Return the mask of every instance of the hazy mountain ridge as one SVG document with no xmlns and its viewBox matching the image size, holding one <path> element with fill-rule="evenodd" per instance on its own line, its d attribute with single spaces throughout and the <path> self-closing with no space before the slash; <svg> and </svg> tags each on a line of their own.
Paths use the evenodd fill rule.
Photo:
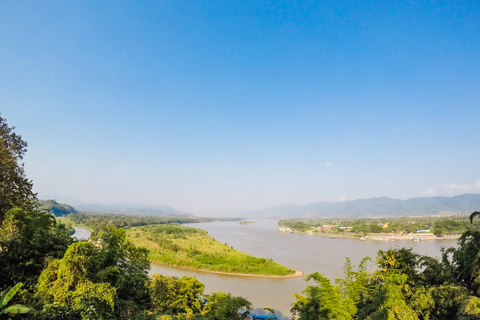
<svg viewBox="0 0 480 320">
<path fill-rule="evenodd" d="M 71 213 L 78 213 L 78 211 L 101 213 L 115 214 L 138 215 L 161 216 L 194 216 L 193 214 L 180 211 L 168 206 L 152 206 L 141 204 L 123 204 L 113 205 L 91 204 L 78 204 L 74 207 L 70 205 L 59 203 L 54 200 L 39 200 L 43 207 L 56 216 L 62 216 Z"/>
<path fill-rule="evenodd" d="M 111 205 L 89 204 L 80 204 L 75 207 L 80 211 L 84 211 L 100 213 L 124 214 L 133 215 L 140 215 L 163 216 L 193 216 L 193 214 L 185 212 L 180 211 L 174 208 L 167 206 L 152 206 L 140 204 L 127 204 Z"/>
<path fill-rule="evenodd" d="M 251 218 L 293 218 L 308 217 L 306 218 L 331 217 L 335 216 L 342 217 L 373 217 L 406 216 L 431 215 L 445 213 L 457 213 L 455 214 L 469 213 L 480 210 L 480 194 L 465 194 L 452 197 L 420 197 L 403 200 L 386 197 L 380 197 L 340 202 L 320 202 L 303 205 L 287 204 L 264 209 L 244 212 L 241 216 Z"/>
<path fill-rule="evenodd" d="M 53 215 L 58 216 L 63 216 L 72 213 L 77 213 L 78 211 L 73 207 L 67 204 L 59 203 L 57 201 L 53 200 L 39 200 L 39 201 L 43 208 L 50 211 Z"/>
</svg>

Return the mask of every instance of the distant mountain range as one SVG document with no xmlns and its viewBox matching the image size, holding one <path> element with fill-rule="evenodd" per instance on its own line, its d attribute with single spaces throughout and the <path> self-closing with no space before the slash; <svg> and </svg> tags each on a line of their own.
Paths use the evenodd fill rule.
<svg viewBox="0 0 480 320">
<path fill-rule="evenodd" d="M 138 215 L 161 216 L 193 216 L 192 214 L 180 211 L 168 206 L 151 206 L 139 204 L 110 205 L 85 204 L 76 205 L 77 210 L 84 211 L 102 213 L 124 214 L 133 215 Z"/>
<path fill-rule="evenodd" d="M 341 202 L 321 202 L 304 205 L 289 204 L 277 206 L 260 210 L 243 212 L 242 217 L 249 218 L 266 218 L 283 219 L 306 218 L 333 217 L 380 217 L 413 216 L 443 214 L 466 214 L 480 210 L 480 194 L 465 194 L 452 197 L 421 197 L 404 200 L 395 199 L 387 197 L 381 197 Z"/>
<path fill-rule="evenodd" d="M 127 204 L 111 205 L 89 204 L 79 204 L 75 205 L 75 208 L 67 204 L 62 204 L 52 200 L 40 200 L 43 206 L 55 215 L 60 216 L 71 213 L 75 213 L 79 211 L 101 213 L 118 214 L 137 215 L 160 216 L 193 216 L 191 213 L 183 212 L 167 206 L 151 206 L 140 204 Z"/>
</svg>

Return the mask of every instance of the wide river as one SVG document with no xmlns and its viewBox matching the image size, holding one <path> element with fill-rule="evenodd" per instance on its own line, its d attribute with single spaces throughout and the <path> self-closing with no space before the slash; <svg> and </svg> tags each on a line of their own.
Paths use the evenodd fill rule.
<svg viewBox="0 0 480 320">
<path fill-rule="evenodd" d="M 349 257 L 354 265 L 358 265 L 363 257 L 368 256 L 375 260 L 377 251 L 403 247 L 412 248 L 415 253 L 439 257 L 441 247 L 456 246 L 456 240 L 430 241 L 417 242 L 407 241 L 384 242 L 380 241 L 362 241 L 351 239 L 333 239 L 326 237 L 284 233 L 278 232 L 277 220 L 256 220 L 254 224 L 240 225 L 238 221 L 234 222 L 215 222 L 187 224 L 187 226 L 204 229 L 214 238 L 222 243 L 226 243 L 236 249 L 258 257 L 270 258 L 279 263 L 293 269 L 303 271 L 304 277 L 282 279 L 244 277 L 213 274 L 169 267 L 152 263 L 150 273 L 159 273 L 164 275 L 180 277 L 184 275 L 194 276 L 205 285 L 206 294 L 219 290 L 230 293 L 235 296 L 242 296 L 251 301 L 255 308 L 271 307 L 275 309 L 280 319 L 290 319 L 290 311 L 291 305 L 294 301 L 292 294 L 302 292 L 308 284 L 305 280 L 305 276 L 314 272 L 320 272 L 332 280 L 342 276 L 345 257 Z M 79 231 L 85 232 L 80 227 L 74 236 L 80 237 Z M 262 310 L 258 309 L 257 314 Z"/>
</svg>

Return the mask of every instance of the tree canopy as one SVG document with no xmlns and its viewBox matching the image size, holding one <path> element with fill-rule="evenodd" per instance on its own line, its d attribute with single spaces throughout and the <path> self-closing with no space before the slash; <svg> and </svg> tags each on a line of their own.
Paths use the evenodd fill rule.
<svg viewBox="0 0 480 320">
<path fill-rule="evenodd" d="M 8 209 L 15 207 L 19 207 L 27 210 L 31 210 L 37 206 L 36 195 L 32 190 L 33 182 L 26 177 L 22 160 L 26 151 L 27 144 L 22 137 L 14 132 L 15 127 L 9 127 L 5 119 L 0 116 L 0 223 Z"/>
</svg>

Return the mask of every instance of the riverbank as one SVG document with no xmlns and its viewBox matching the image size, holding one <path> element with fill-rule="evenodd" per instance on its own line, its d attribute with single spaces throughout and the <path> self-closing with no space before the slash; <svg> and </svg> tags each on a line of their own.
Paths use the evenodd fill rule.
<svg viewBox="0 0 480 320">
<path fill-rule="evenodd" d="M 306 235 L 320 236 L 323 237 L 334 238 L 355 239 L 363 241 L 395 241 L 399 240 L 414 241 L 420 241 L 443 240 L 454 240 L 459 239 L 461 235 L 445 235 L 441 237 L 438 237 L 432 233 L 414 233 L 404 234 L 400 232 L 396 234 L 394 233 L 370 233 L 366 235 L 355 234 L 347 233 L 331 233 L 323 232 L 307 231 L 305 232 L 294 230 L 290 228 L 278 228 L 278 231 L 282 233 L 294 233 Z"/>
<path fill-rule="evenodd" d="M 257 274 L 235 273 L 231 273 L 219 271 L 206 270 L 188 267 L 184 267 L 173 265 L 163 263 L 158 261 L 150 260 L 151 264 L 155 265 L 168 267 L 177 269 L 186 270 L 204 273 L 211 274 L 215 274 L 220 275 L 237 277 L 260 278 L 281 279 L 294 278 L 303 277 L 303 272 L 296 270 L 295 273 L 286 275 L 267 275 Z"/>
<path fill-rule="evenodd" d="M 55 217 L 55 219 L 61 223 L 67 225 L 65 224 L 69 223 L 74 227 L 80 227 L 88 230 L 91 232 L 92 232 L 91 227 L 85 224 L 78 223 L 74 221 L 73 221 L 65 216 L 61 216 L 59 217 Z"/>
<path fill-rule="evenodd" d="M 414 241 L 421 241 L 442 240 L 454 240 L 460 238 L 461 235 L 449 235 L 438 237 L 431 233 L 414 233 L 404 234 L 401 233 L 397 234 L 369 234 L 360 238 L 359 240 L 366 241 L 395 241 L 399 240 Z"/>
</svg>

